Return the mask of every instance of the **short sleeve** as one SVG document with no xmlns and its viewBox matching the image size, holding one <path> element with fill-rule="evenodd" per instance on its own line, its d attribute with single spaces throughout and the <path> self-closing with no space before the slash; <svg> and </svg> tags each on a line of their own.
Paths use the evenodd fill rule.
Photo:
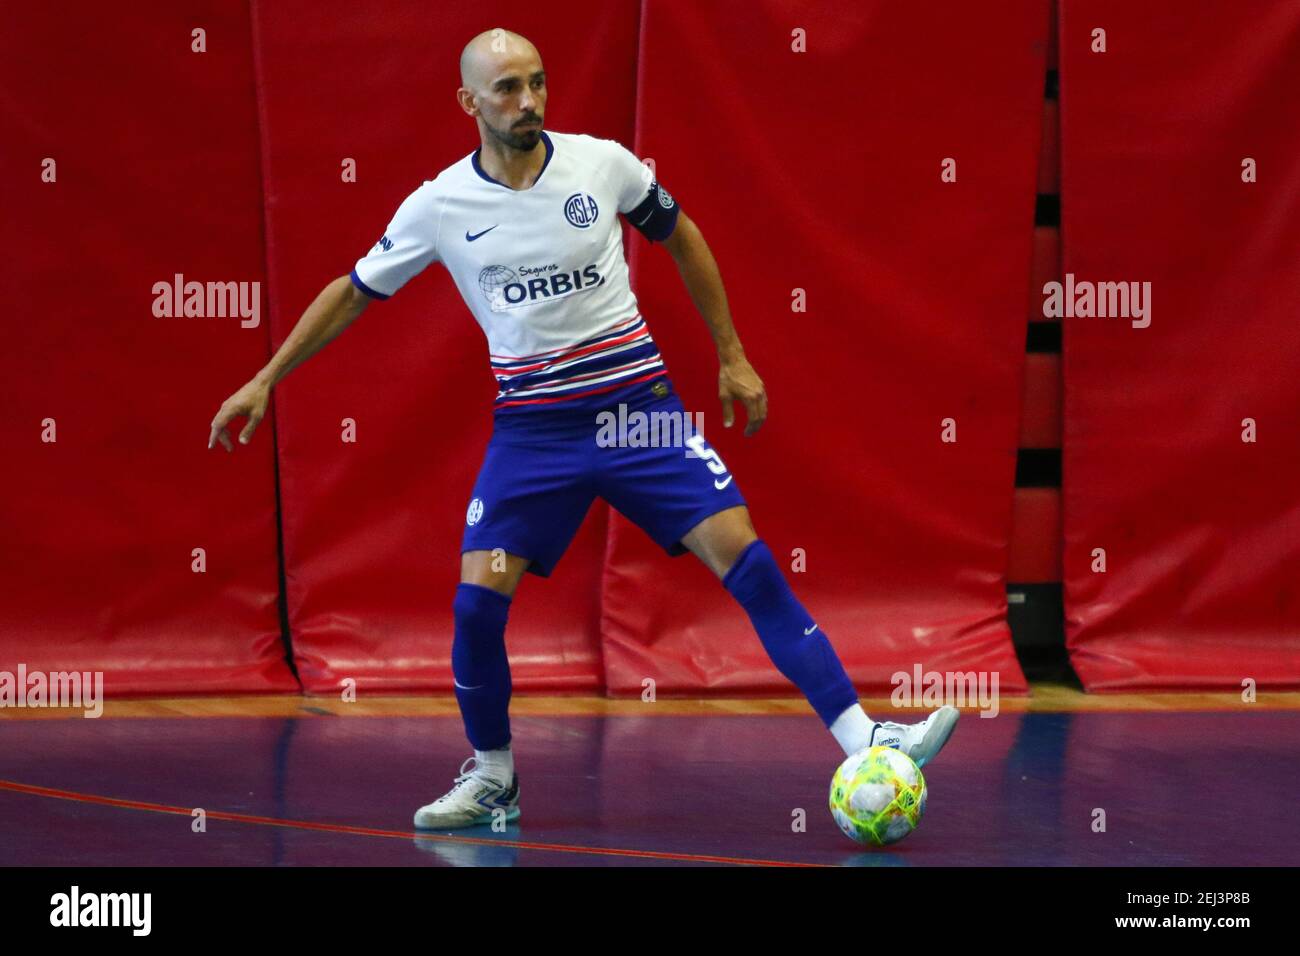
<svg viewBox="0 0 1300 956">
<path fill-rule="evenodd" d="M 407 197 L 399 207 L 381 238 L 365 256 L 358 260 L 351 274 L 352 281 L 363 292 L 375 299 L 387 299 L 431 263 L 438 261 L 436 245 L 441 204 L 427 184 Z"/>
<path fill-rule="evenodd" d="M 652 241 L 662 241 L 670 236 L 675 227 L 679 208 L 672 196 L 660 186 L 649 166 L 641 162 L 629 150 L 611 139 L 611 174 L 618 196 L 618 209 L 632 225 Z"/>
</svg>

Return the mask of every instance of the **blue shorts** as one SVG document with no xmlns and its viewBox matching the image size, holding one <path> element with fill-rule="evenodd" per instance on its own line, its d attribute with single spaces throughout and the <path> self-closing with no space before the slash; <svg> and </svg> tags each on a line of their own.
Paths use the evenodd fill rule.
<svg viewBox="0 0 1300 956">
<path fill-rule="evenodd" d="M 680 539 L 711 514 L 746 504 L 729 470 L 699 433 L 694 415 L 689 417 L 665 378 L 615 392 L 623 405 L 578 413 L 519 413 L 497 416 L 492 436 L 469 502 L 461 551 L 498 549 L 530 560 L 528 572 L 548 577 L 575 535 L 594 500 L 599 497 L 637 525 L 672 556 L 686 553 Z"/>
</svg>

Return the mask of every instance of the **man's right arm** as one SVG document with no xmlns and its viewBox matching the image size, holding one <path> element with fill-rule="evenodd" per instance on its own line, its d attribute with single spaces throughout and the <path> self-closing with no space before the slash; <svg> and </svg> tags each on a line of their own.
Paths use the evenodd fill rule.
<svg viewBox="0 0 1300 956">
<path fill-rule="evenodd" d="M 224 402 L 211 424 L 208 449 L 218 442 L 229 452 L 234 449 L 226 427 L 234 418 L 247 416 L 248 422 L 238 436 L 241 444 L 248 444 L 268 407 L 271 389 L 288 373 L 335 338 L 365 310 L 371 299 L 352 282 L 350 276 L 342 276 L 327 285 L 305 311 L 275 355 L 257 375 Z"/>
</svg>

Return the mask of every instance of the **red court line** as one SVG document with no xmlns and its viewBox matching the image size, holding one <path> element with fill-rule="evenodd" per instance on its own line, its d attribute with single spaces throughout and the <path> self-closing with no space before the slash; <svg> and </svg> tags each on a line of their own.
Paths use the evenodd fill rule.
<svg viewBox="0 0 1300 956">
<path fill-rule="evenodd" d="M 776 867 L 820 867 L 824 864 L 732 857 L 530 842 L 428 834 L 416 831 L 399 831 L 339 824 L 284 819 L 221 811 L 205 811 L 206 818 L 256 825 L 384 838 L 509 847 L 591 855 L 602 855 L 687 862 Z M 194 809 L 155 803 L 129 800 L 0 780 L 0 790 L 96 805 L 191 817 Z"/>
</svg>

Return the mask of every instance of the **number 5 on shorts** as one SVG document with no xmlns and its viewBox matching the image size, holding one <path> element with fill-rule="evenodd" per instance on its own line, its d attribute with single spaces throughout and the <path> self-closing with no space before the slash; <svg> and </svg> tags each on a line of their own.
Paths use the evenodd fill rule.
<svg viewBox="0 0 1300 956">
<path fill-rule="evenodd" d="M 699 434 L 694 434 L 684 442 L 700 459 L 704 460 L 710 471 L 716 475 L 726 474 L 728 470 L 717 452 L 710 448 L 706 447 L 703 436 Z"/>
</svg>

